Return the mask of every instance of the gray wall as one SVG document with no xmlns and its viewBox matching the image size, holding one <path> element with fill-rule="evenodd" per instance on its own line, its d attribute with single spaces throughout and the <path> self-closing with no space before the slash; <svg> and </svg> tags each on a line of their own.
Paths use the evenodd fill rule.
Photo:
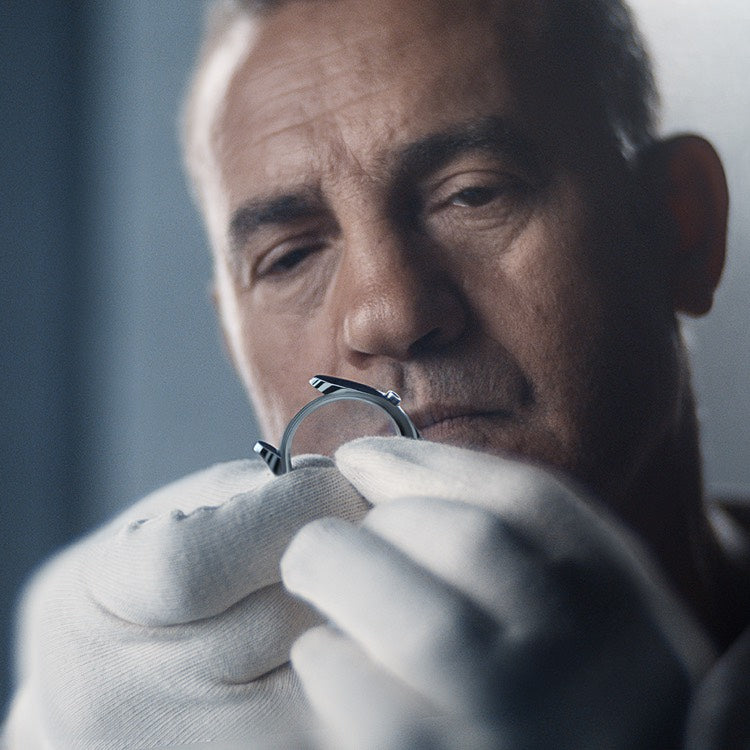
<svg viewBox="0 0 750 750">
<path fill-rule="evenodd" d="M 9 610 L 21 576 L 42 556 L 69 537 L 76 526 L 68 499 L 76 472 L 73 442 L 68 437 L 77 430 L 71 395 L 75 386 L 71 353 L 76 344 L 70 328 L 78 280 L 73 268 L 74 204 L 71 188 L 75 159 L 69 148 L 58 148 L 58 143 L 69 141 L 74 113 L 69 97 L 74 85 L 73 36 L 69 14 L 64 7 L 15 6 L 5 3 L 0 14 L 1 95 L 0 118 L 0 241 L 2 264 L 0 271 L 0 342 L 2 346 L 0 435 L 2 454 L 0 469 L 0 504 L 3 530 L 0 587 L 0 631 L 3 667 L 7 664 Z M 6 668 L 0 684 L 0 702 L 5 696 Z"/>
<path fill-rule="evenodd" d="M 248 405 L 222 351 L 209 294 L 210 261 L 201 227 L 182 179 L 175 120 L 202 22 L 203 3 L 198 0 L 105 0 L 85 3 L 66 0 L 3 0 L 0 4 L 0 53 L 3 81 L 0 109 L 1 271 L 2 392 L 0 495 L 3 525 L 0 594 L 0 711 L 8 686 L 10 614 L 20 583 L 34 565 L 54 550 L 159 484 L 216 461 L 248 455 L 256 435 Z"/>
<path fill-rule="evenodd" d="M 211 265 L 200 220 L 189 198 L 181 168 L 176 120 L 202 23 L 203 4 L 195 0 L 108 0 L 87 17 L 88 37 L 82 56 L 81 86 L 87 98 L 81 111 L 86 120 L 81 186 L 83 202 L 80 218 L 88 277 L 87 298 L 82 334 L 81 371 L 86 390 L 82 405 L 85 415 L 83 452 L 86 466 L 83 515 L 86 524 L 98 521 L 150 489 L 213 461 L 247 455 L 256 436 L 250 411 L 222 351 L 210 297 Z"/>
<path fill-rule="evenodd" d="M 3 76 L 0 133 L 2 280 L 2 392 L 0 498 L 3 522 L 0 599 L 0 644 L 3 649 L 3 680 L 8 674 L 10 611 L 20 582 L 42 557 L 154 487 L 212 462 L 247 455 L 256 434 L 248 407 L 222 352 L 209 298 L 210 264 L 202 231 L 183 184 L 174 123 L 200 27 L 203 5 L 199 0 L 24 0 L 0 0 L 0 52 Z M 707 458 L 707 477 L 711 486 L 733 484 L 750 492 L 750 395 L 746 386 L 750 365 L 750 267 L 747 183 L 750 176 L 748 57 L 750 22 L 746 1 L 638 0 L 665 85 L 666 130 L 684 126 L 710 134 L 725 157 L 734 198 L 728 273 L 713 316 L 690 326 Z M 8 683 L 0 682 L 0 704 Z"/>
</svg>

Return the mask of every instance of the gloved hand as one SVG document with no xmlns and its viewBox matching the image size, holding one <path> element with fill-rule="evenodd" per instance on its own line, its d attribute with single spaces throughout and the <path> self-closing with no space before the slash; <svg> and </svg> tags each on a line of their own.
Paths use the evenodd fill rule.
<svg viewBox="0 0 750 750">
<path fill-rule="evenodd" d="M 557 750 L 672 748 L 678 743 L 691 690 L 713 658 L 707 641 L 633 538 L 579 493 L 540 468 L 449 446 L 397 438 L 366 438 L 341 446 L 334 458 L 339 469 L 374 507 L 359 527 L 339 519 L 320 519 L 298 533 L 281 561 L 285 587 L 313 605 L 332 622 L 303 634 L 292 649 L 292 661 L 312 706 L 337 748 L 553 748 Z"/>
<path fill-rule="evenodd" d="M 53 559 L 36 577 L 26 595 L 21 616 L 20 688 L 6 731 L 10 750 L 31 750 L 42 747 L 57 750 L 116 750 L 204 742 L 218 738 L 256 737 L 287 732 L 304 725 L 306 706 L 296 679 L 287 662 L 291 642 L 317 621 L 309 609 L 291 598 L 279 583 L 279 557 L 298 528 L 317 517 L 334 515 L 354 521 L 363 517 L 367 505 L 327 459 L 310 457 L 305 466 L 277 479 L 260 460 L 230 462 L 184 479 L 149 496 L 107 526 Z"/>
</svg>

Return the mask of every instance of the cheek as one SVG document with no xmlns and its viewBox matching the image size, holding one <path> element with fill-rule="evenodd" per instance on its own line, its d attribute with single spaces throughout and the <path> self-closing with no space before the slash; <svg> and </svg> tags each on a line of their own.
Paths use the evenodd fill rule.
<svg viewBox="0 0 750 750">
<path fill-rule="evenodd" d="M 313 375 L 335 373 L 334 353 L 332 348 L 333 336 L 326 335 L 325 327 L 317 318 L 292 315 L 270 315 L 259 310 L 241 294 L 237 297 L 240 322 L 238 356 L 240 368 L 247 388 L 251 396 L 264 437 L 277 442 L 291 417 L 317 394 L 308 383 Z"/>
<path fill-rule="evenodd" d="M 538 389 L 545 391 L 567 388 L 579 378 L 585 363 L 603 336 L 602 286 L 583 259 L 581 235 L 574 227 L 540 218 L 531 220 L 510 249 L 487 264 L 469 269 L 463 274 L 464 286 L 486 333 L 510 352 Z"/>
<path fill-rule="evenodd" d="M 612 260 L 612 253 L 618 251 L 617 240 L 602 236 L 586 222 L 585 215 L 570 209 L 565 212 L 547 211 L 531 219 L 508 251 L 484 267 L 466 270 L 464 287 L 474 290 L 471 297 L 484 332 L 510 354 L 531 385 L 533 404 L 527 424 L 534 437 L 533 450 L 540 452 L 540 458 L 573 469 L 582 455 L 611 466 L 613 459 L 601 457 L 605 443 L 624 456 L 631 456 L 635 446 L 662 421 L 656 411 L 660 403 L 653 392 L 659 375 L 656 357 L 638 354 L 650 346 L 663 348 L 660 325 L 641 326 L 631 295 L 623 286 L 623 273 Z M 644 414 L 638 400 L 651 402 L 643 425 L 633 414 Z"/>
</svg>

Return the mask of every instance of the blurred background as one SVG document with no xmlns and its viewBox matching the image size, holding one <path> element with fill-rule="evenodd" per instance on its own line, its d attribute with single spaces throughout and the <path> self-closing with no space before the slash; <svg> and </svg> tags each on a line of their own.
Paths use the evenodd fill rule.
<svg viewBox="0 0 750 750">
<path fill-rule="evenodd" d="M 216 462 L 249 455 L 256 435 L 250 410 L 223 352 L 209 295 L 210 257 L 181 172 L 176 120 L 201 29 L 204 7 L 202 0 L 0 0 L 0 185 L 1 311 L 0 514 L 0 710 L 4 710 L 11 678 L 12 611 L 22 582 L 42 559 L 147 492 L 186 473 Z M 635 0 L 634 6 L 650 43 L 662 87 L 665 131 L 694 130 L 709 136 L 724 158 L 733 199 L 728 264 L 714 312 L 706 319 L 688 322 L 706 457 L 706 478 L 711 490 L 750 493 L 750 208 L 747 196 L 750 173 L 750 5 L 744 0 Z"/>
</svg>

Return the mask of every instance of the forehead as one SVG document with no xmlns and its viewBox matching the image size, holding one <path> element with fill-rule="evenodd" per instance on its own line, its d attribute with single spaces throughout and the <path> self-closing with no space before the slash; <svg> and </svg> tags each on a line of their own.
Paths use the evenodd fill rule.
<svg viewBox="0 0 750 750">
<path fill-rule="evenodd" d="M 272 180 L 290 164 L 299 165 L 325 159 L 339 162 L 341 156 L 356 151 L 358 160 L 381 162 L 405 139 L 415 139 L 489 114 L 528 120 L 528 128 L 538 127 L 531 100 L 540 86 L 522 86 L 523 67 L 519 58 L 534 59 L 535 3 L 425 0 L 406 3 L 389 0 L 310 0 L 289 3 L 260 22 L 251 48 L 232 75 L 215 131 L 219 161 L 234 172 L 250 172 L 265 181 Z"/>
</svg>

